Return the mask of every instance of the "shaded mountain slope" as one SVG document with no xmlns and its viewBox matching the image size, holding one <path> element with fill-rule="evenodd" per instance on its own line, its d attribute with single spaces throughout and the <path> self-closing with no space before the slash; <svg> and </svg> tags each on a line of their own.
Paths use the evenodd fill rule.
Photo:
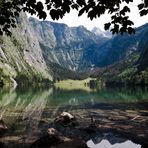
<svg viewBox="0 0 148 148">
<path fill-rule="evenodd" d="M 126 59 L 126 57 L 127 57 L 134 52 L 140 50 L 142 50 L 145 45 L 144 41 L 147 39 L 148 33 L 148 24 L 146 24 L 136 29 L 136 33 L 135 35 L 131 35 L 125 34 L 123 36 L 119 35 L 116 36 L 110 40 L 106 42 L 95 50 L 96 54 L 95 53 L 96 57 L 93 59 L 97 59 L 96 60 L 94 64 L 96 64 L 96 67 L 102 67 L 107 66 L 119 61 Z"/>
</svg>

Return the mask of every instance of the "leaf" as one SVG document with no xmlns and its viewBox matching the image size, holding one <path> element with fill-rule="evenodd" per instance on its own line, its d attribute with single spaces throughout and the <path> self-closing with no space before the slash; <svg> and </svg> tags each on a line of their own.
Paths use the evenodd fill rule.
<svg viewBox="0 0 148 148">
<path fill-rule="evenodd" d="M 140 10 L 144 8 L 144 3 L 142 3 L 138 5 L 138 9 Z"/>
<path fill-rule="evenodd" d="M 36 9 L 38 11 L 42 11 L 44 8 L 42 2 L 37 2 Z"/>
<path fill-rule="evenodd" d="M 73 5 L 72 3 L 71 8 L 74 9 L 78 10 L 79 6 L 80 5 L 74 4 Z"/>
<path fill-rule="evenodd" d="M 18 12 L 14 12 L 15 17 L 16 16 L 19 16 L 19 13 Z"/>
<path fill-rule="evenodd" d="M 128 33 L 131 34 L 135 34 L 135 30 L 131 27 L 128 27 Z"/>
<path fill-rule="evenodd" d="M 118 34 L 119 30 L 119 25 L 115 24 L 114 26 L 115 27 L 111 29 L 111 32 L 114 34 Z"/>
<path fill-rule="evenodd" d="M 59 9 L 55 10 L 57 9 L 52 9 L 50 12 L 50 14 L 53 20 L 57 19 L 58 21 L 58 19 L 63 17 L 64 16 L 64 12 L 63 14 L 62 10 Z"/>
<path fill-rule="evenodd" d="M 145 6 L 146 7 L 148 7 L 148 0 L 144 0 Z"/>
<path fill-rule="evenodd" d="M 50 0 L 46 0 L 45 3 L 46 4 L 50 3 Z"/>
<path fill-rule="evenodd" d="M 64 0 L 64 3 L 62 3 L 62 0 L 54 0 L 54 2 L 53 2 L 55 6 L 55 8 L 58 8 L 62 6 L 62 5 L 66 5 L 64 4 L 65 2 Z M 68 3 L 68 0 L 67 1 Z"/>
<path fill-rule="evenodd" d="M 130 8 L 126 6 L 120 11 L 120 15 L 125 15 L 125 13 L 130 12 Z"/>
<path fill-rule="evenodd" d="M 128 21 L 127 19 L 126 24 L 130 26 L 135 24 L 131 21 L 129 19 Z"/>
<path fill-rule="evenodd" d="M 122 0 L 124 1 L 128 4 L 130 3 L 128 2 L 133 2 L 133 0 Z"/>
<path fill-rule="evenodd" d="M 0 24 L 0 25 L 4 25 L 5 23 L 5 18 L 2 16 L 0 16 L 0 21 L 1 19 Z"/>
<path fill-rule="evenodd" d="M 105 25 L 104 23 L 104 28 L 105 30 L 109 30 L 109 29 L 111 25 L 111 23 L 106 23 Z"/>
<path fill-rule="evenodd" d="M 81 16 L 85 11 L 85 7 L 83 8 L 79 11 L 78 16 Z"/>
<path fill-rule="evenodd" d="M 53 20 L 57 19 L 56 18 L 55 13 L 56 15 L 56 10 L 54 9 L 53 8 L 50 12 L 50 14 Z"/>
<path fill-rule="evenodd" d="M 143 16 L 148 14 L 148 9 L 144 9 L 140 11 L 140 16 Z"/>
<path fill-rule="evenodd" d="M 92 21 L 94 17 L 95 19 L 96 17 L 96 12 L 93 10 L 92 10 L 88 12 L 88 16 Z"/>
<path fill-rule="evenodd" d="M 76 3 L 80 6 L 82 7 L 83 5 L 87 5 L 86 4 L 85 0 L 77 0 Z"/>
<path fill-rule="evenodd" d="M 124 34 L 127 30 L 127 28 L 125 27 L 121 27 L 119 32 L 123 35 L 123 32 Z"/>
<path fill-rule="evenodd" d="M 50 10 L 51 9 L 51 5 L 47 5 L 47 10 Z"/>
<path fill-rule="evenodd" d="M 65 14 L 66 12 L 69 13 L 70 11 L 70 6 L 68 5 L 62 5 L 62 9 Z"/>
<path fill-rule="evenodd" d="M 10 25 L 14 28 L 18 27 L 14 24 L 12 24 Z"/>
<path fill-rule="evenodd" d="M 42 11 L 38 14 L 38 15 L 40 19 L 44 19 L 45 20 L 47 16 L 46 12 Z"/>
</svg>

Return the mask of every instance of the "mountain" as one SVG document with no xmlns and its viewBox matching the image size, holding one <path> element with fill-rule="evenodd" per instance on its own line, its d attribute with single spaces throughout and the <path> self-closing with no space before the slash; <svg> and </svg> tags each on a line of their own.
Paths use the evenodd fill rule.
<svg viewBox="0 0 148 148">
<path fill-rule="evenodd" d="M 132 35 L 125 34 L 123 35 L 117 35 L 115 36 L 111 39 L 107 41 L 103 44 L 97 48 L 96 48 L 95 52 L 94 56 L 95 55 L 94 59 L 97 59 L 94 62 L 95 67 L 103 67 L 114 64 L 115 63 L 123 60 L 133 53 L 133 52 L 137 51 L 141 52 L 144 46 L 146 39 L 148 35 L 148 24 L 146 24 L 136 29 L 136 34 Z"/>
<path fill-rule="evenodd" d="M 30 85 L 37 82 L 45 82 L 70 78 L 73 79 L 82 79 L 89 75 L 93 76 L 106 78 L 116 76 L 113 80 L 120 80 L 126 79 L 132 75 L 137 75 L 138 79 L 141 75 L 141 71 L 143 71 L 142 76 L 147 74 L 147 69 L 148 63 L 147 59 L 148 55 L 148 23 L 136 29 L 136 35 L 130 35 L 126 34 L 113 36 L 112 38 L 109 38 L 102 32 L 96 27 L 92 32 L 88 30 L 83 26 L 73 27 L 69 27 L 65 24 L 55 23 L 47 21 L 38 21 L 37 19 L 31 18 L 27 19 L 26 15 L 22 13 L 20 18 L 17 18 L 17 28 L 12 30 L 12 36 L 10 37 L 6 36 L 0 37 L 0 84 L 3 85 L 3 83 L 8 82 L 15 83 L 15 81 L 19 84 L 27 83 Z"/>
<path fill-rule="evenodd" d="M 24 85 L 24 84 L 29 83 L 28 85 L 32 85 L 34 83 L 38 83 L 38 81 L 46 81 L 47 83 L 56 79 L 65 79 L 69 78 L 74 79 L 81 79 L 83 78 L 83 74 L 80 75 L 68 69 L 64 68 L 50 59 L 49 61 L 46 53 L 42 47 L 42 45 L 39 41 L 37 37 L 36 33 L 30 24 L 27 17 L 24 13 L 21 13 L 21 14 L 20 18 L 17 18 L 17 27 L 18 28 L 10 30 L 12 31 L 12 36 L 10 37 L 6 36 L 0 37 L 0 85 L 6 84 L 7 83 L 8 85 L 15 84 Z M 52 46 L 53 39 L 54 38 L 51 38 L 52 40 L 48 40 L 49 38 L 44 39 L 45 43 Z M 64 63 L 58 62 L 62 65 Z"/>
<path fill-rule="evenodd" d="M 13 36 L 9 37 L 5 35 L 2 37 L 0 37 L 0 67 L 1 73 L 0 71 L 1 76 L 0 79 L 1 85 L 3 84 L 5 80 L 9 80 L 9 78 L 12 83 L 16 81 L 13 79 L 17 79 L 19 84 L 21 77 L 25 75 L 27 80 L 27 77 L 31 82 L 31 78 L 35 77 L 44 78 L 50 80 L 52 80 L 52 78 L 50 70 L 47 66 L 45 61 L 43 57 L 42 51 L 40 47 L 38 39 L 36 37 L 35 33 L 30 25 L 26 15 L 23 13 L 21 13 L 21 17 L 17 19 L 17 27 L 18 28 L 10 30 L 12 31 L 12 35 Z"/>
<path fill-rule="evenodd" d="M 93 33 L 89 31 L 84 27 L 83 26 L 75 27 L 69 27 L 65 24 L 55 23 L 47 21 L 37 21 L 39 20 L 33 18 L 29 18 L 29 20 L 36 33 L 37 37 L 39 41 L 44 54 L 44 58 L 48 61 L 59 64 L 60 65 L 65 68 L 75 71 L 85 71 L 83 70 L 88 69 L 92 66 L 92 62 L 89 58 L 94 57 L 93 54 L 95 49 L 102 44 L 107 40 L 108 40 L 106 37 L 98 36 Z M 85 55 L 89 55 L 90 56 L 85 56 Z"/>
<path fill-rule="evenodd" d="M 70 70 L 79 72 L 83 72 L 94 69 L 98 67 L 104 67 L 108 66 L 125 59 L 134 52 L 137 51 L 141 52 L 141 48 L 143 48 L 139 46 L 144 46 L 144 44 L 141 40 L 146 37 L 147 33 L 144 31 L 148 30 L 148 25 L 146 24 L 136 29 L 136 35 L 128 35 L 128 34 L 112 36 L 107 36 L 108 32 L 104 32 L 97 28 L 93 28 L 92 32 L 88 31 L 85 27 L 81 26 L 77 27 L 69 27 L 65 24 L 55 23 L 47 21 L 38 21 L 37 19 L 31 18 L 29 20 L 37 35 L 38 41 L 39 39 L 40 46 L 43 51 L 44 58 L 48 61 L 60 65 L 60 66 Z"/>
<path fill-rule="evenodd" d="M 133 39 L 130 48 L 125 50 L 127 53 L 127 55 L 123 59 L 112 64 L 102 68 L 98 68 L 93 71 L 92 71 L 90 75 L 94 77 L 98 77 L 99 81 L 102 80 L 108 85 L 114 85 L 112 84 L 119 85 L 148 85 L 148 37 L 147 39 L 148 31 L 148 24 L 146 24 L 136 29 L 137 31 L 136 35 L 132 36 L 130 36 L 130 39 Z M 125 37 L 126 41 L 128 42 L 128 37 Z M 121 45 L 122 48 L 123 46 L 121 42 L 118 43 Z M 130 44 L 127 46 L 126 46 L 127 48 Z M 123 40 L 120 41 L 124 42 Z"/>
<path fill-rule="evenodd" d="M 143 59 L 139 53 L 139 52 L 136 51 L 130 55 L 125 59 L 121 61 L 115 63 L 106 67 L 100 68 L 98 68 L 90 72 L 89 76 L 93 77 L 98 78 L 98 82 L 105 83 L 105 85 L 113 86 L 114 85 L 133 85 L 131 86 L 141 85 L 143 86 L 148 85 L 148 62 L 145 61 L 144 65 L 143 63 L 144 59 Z"/>
<path fill-rule="evenodd" d="M 103 31 L 97 27 L 94 27 L 91 32 L 92 32 L 98 36 L 99 36 L 111 39 L 112 37 L 112 33 L 108 31 Z"/>
</svg>

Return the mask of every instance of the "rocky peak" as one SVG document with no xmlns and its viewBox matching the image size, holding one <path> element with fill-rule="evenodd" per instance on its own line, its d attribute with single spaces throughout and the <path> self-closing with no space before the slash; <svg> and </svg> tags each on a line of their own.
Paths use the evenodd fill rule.
<svg viewBox="0 0 148 148">
<path fill-rule="evenodd" d="M 92 32 L 98 36 L 105 37 L 106 38 L 110 38 L 108 39 L 112 38 L 112 36 L 111 32 L 107 31 L 103 31 L 99 28 L 98 27 L 94 27 L 92 30 Z"/>
</svg>

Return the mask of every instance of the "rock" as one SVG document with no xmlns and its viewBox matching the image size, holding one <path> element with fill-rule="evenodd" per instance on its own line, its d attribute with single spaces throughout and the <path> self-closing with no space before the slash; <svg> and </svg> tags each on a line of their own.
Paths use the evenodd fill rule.
<svg viewBox="0 0 148 148">
<path fill-rule="evenodd" d="M 0 137 L 4 135 L 8 128 L 7 127 L 5 123 L 1 118 L 0 121 Z"/>
<path fill-rule="evenodd" d="M 59 123 L 64 126 L 68 126 L 72 124 L 71 123 L 74 121 L 75 117 L 69 113 L 68 112 L 64 112 L 61 114 L 57 117 L 56 116 L 55 122 L 58 123 Z"/>
<path fill-rule="evenodd" d="M 41 148 L 45 147 L 58 148 L 87 148 L 87 147 L 86 143 L 82 140 L 78 138 L 71 138 L 65 137 L 59 132 L 55 129 L 53 128 L 49 128 L 47 131 L 46 135 L 43 136 L 32 144 L 31 147 L 32 148 L 36 148 L 41 147 Z"/>
<path fill-rule="evenodd" d="M 48 128 L 47 133 L 52 136 L 60 137 L 60 134 L 56 129 L 52 128 Z"/>
<path fill-rule="evenodd" d="M 36 141 L 31 145 L 31 148 L 42 147 L 49 147 L 55 145 L 56 145 L 63 142 L 63 139 L 59 132 L 55 129 L 54 128 L 50 128 L 48 129 L 46 134 Z"/>
</svg>

